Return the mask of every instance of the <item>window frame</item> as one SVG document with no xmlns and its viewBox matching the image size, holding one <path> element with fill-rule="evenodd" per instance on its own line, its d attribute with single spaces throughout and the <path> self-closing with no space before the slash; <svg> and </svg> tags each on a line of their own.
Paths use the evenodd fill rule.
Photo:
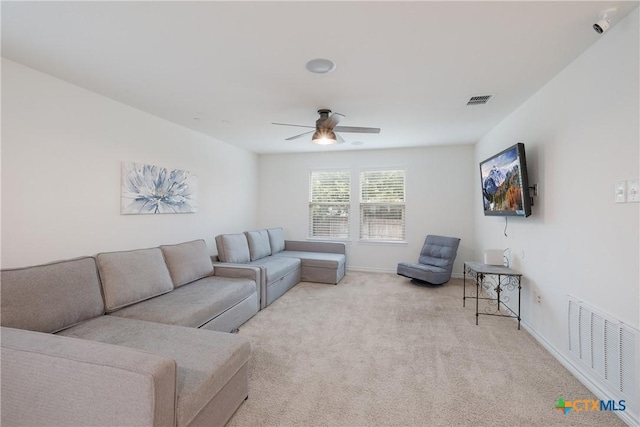
<svg viewBox="0 0 640 427">
<path fill-rule="evenodd" d="M 308 194 L 308 209 L 307 216 L 308 224 L 307 231 L 309 240 L 349 241 L 351 236 L 352 214 L 352 172 L 348 169 L 314 169 L 309 171 Z M 323 201 L 314 200 L 314 174 L 343 174 L 346 179 L 345 187 L 347 191 L 347 200 Z M 318 235 L 318 228 L 314 222 L 314 216 L 312 210 L 314 206 L 325 206 L 330 207 L 335 206 L 340 210 L 346 211 L 346 232 L 337 234 Z M 329 228 L 332 225 L 330 221 Z"/>
<path fill-rule="evenodd" d="M 402 244 L 406 244 L 406 205 L 407 199 L 406 194 L 407 168 L 400 166 L 395 166 L 391 167 L 363 168 L 359 170 L 358 177 L 358 210 L 359 228 L 358 233 L 359 238 L 358 242 L 365 243 L 379 243 Z M 363 236 L 363 229 L 365 223 L 363 209 L 372 206 L 376 206 L 401 207 L 401 226 L 402 228 L 401 235 L 396 238 L 389 235 L 382 237 Z M 365 176 L 369 173 L 390 172 L 402 172 L 402 201 L 364 201 L 364 195 L 365 186 L 363 185 Z"/>
</svg>

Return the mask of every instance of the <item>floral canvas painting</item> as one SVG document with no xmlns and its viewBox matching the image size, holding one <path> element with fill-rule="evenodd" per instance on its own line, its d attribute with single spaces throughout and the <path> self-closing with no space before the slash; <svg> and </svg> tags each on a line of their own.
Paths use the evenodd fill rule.
<svg viewBox="0 0 640 427">
<path fill-rule="evenodd" d="M 177 213 L 192 213 L 197 211 L 197 176 L 187 171 L 131 162 L 122 162 L 122 187 L 121 192 L 122 214 L 154 214 Z"/>
</svg>

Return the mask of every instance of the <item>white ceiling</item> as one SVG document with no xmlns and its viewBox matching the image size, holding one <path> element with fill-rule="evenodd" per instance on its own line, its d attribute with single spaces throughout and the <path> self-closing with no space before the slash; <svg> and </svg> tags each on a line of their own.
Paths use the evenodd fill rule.
<svg viewBox="0 0 640 427">
<path fill-rule="evenodd" d="M 44 72 L 168 120 L 257 153 L 270 153 L 367 149 L 474 143 L 514 110 L 600 37 L 591 27 L 600 13 L 614 5 L 618 7 L 612 26 L 638 6 L 638 2 L 567 1 L 501 2 L 414 1 L 252 2 L 16 2 L 2 1 L 2 56 Z M 342 133 L 347 143 L 323 148 L 310 143 L 310 137 L 284 141 L 306 129 L 271 125 L 275 122 L 314 125 L 318 108 L 327 108 L 347 116 L 340 125 L 381 127 L 380 135 Z M 329 58 L 338 65 L 334 72 L 322 75 L 310 74 L 304 64 L 312 58 Z M 465 106 L 469 96 L 495 93 L 494 99 L 484 106 Z"/>
</svg>

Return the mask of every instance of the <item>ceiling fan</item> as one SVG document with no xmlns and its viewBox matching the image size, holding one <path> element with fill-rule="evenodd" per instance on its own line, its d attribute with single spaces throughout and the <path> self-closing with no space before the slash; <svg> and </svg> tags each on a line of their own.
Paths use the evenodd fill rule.
<svg viewBox="0 0 640 427">
<path fill-rule="evenodd" d="M 320 109 L 317 113 L 321 116 L 316 122 L 315 126 L 300 125 L 280 123 L 271 123 L 277 125 L 299 127 L 315 129 L 284 139 L 287 140 L 294 140 L 313 132 L 312 142 L 321 145 L 326 145 L 346 142 L 341 136 L 335 133 L 336 132 L 369 133 L 380 133 L 380 128 L 344 126 L 336 126 L 345 116 L 338 113 L 331 114 L 331 110 L 325 109 Z"/>
</svg>

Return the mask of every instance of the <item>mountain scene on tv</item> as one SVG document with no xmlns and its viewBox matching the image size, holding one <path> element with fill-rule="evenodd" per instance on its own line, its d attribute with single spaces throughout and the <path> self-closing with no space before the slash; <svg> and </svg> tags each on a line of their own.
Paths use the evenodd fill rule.
<svg viewBox="0 0 640 427">
<path fill-rule="evenodd" d="M 484 209 L 488 211 L 519 211 L 523 210 L 521 179 L 516 147 L 503 154 L 482 164 L 482 186 Z"/>
</svg>

